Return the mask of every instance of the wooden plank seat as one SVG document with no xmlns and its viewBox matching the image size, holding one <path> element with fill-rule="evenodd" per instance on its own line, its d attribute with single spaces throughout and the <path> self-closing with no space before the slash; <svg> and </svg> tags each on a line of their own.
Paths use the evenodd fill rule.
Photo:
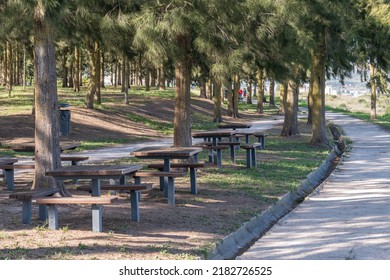
<svg viewBox="0 0 390 280">
<path fill-rule="evenodd" d="M 141 182 L 141 178 L 150 177 L 154 177 L 167 178 L 167 182 L 164 181 L 164 184 L 160 185 L 160 190 L 162 187 L 165 194 L 165 195 L 168 199 L 168 204 L 171 206 L 175 206 L 175 184 L 174 182 L 176 177 L 182 177 L 186 176 L 187 172 L 171 171 L 138 171 L 133 175 L 136 184 L 140 184 Z M 166 188 L 162 186 L 167 186 Z"/>
<path fill-rule="evenodd" d="M 44 189 L 25 191 L 11 193 L 9 196 L 10 199 L 16 199 L 22 202 L 22 224 L 31 224 L 31 215 L 32 203 L 34 199 L 41 198 L 51 196 L 60 191 L 60 188 L 51 188 L 49 189 Z M 47 208 L 44 206 L 39 206 L 39 219 L 43 221 L 47 219 Z"/>
<path fill-rule="evenodd" d="M 190 189 L 192 194 L 197 194 L 197 183 L 196 169 L 205 167 L 204 163 L 183 162 L 181 163 L 172 163 L 170 164 L 171 168 L 181 168 L 190 169 Z M 154 168 L 160 170 L 158 171 L 163 171 L 164 167 L 164 163 L 159 163 L 155 164 L 150 164 L 146 166 L 149 168 Z M 160 185 L 162 185 L 162 182 L 160 182 Z M 161 177 L 163 181 L 163 178 Z"/>
<path fill-rule="evenodd" d="M 77 204 L 86 205 L 92 205 L 92 231 L 97 232 L 102 232 L 102 205 L 111 204 L 118 197 L 102 197 L 80 196 L 74 196 L 72 197 L 49 197 L 36 199 L 36 203 L 48 206 L 48 227 L 53 230 L 58 229 L 58 210 L 56 206 L 59 205 Z"/>
<path fill-rule="evenodd" d="M 255 167 L 256 167 L 257 163 L 256 158 L 256 149 L 260 147 L 261 147 L 261 143 L 253 143 L 251 144 L 241 144 L 241 148 L 245 149 L 246 151 L 246 164 L 248 168 Z"/>
<path fill-rule="evenodd" d="M 236 152 L 237 148 L 239 148 L 241 143 L 238 141 L 233 141 L 231 142 L 218 142 L 218 145 L 225 146 L 229 146 L 230 148 L 231 159 L 232 163 L 235 163 L 236 161 Z"/>
<path fill-rule="evenodd" d="M 262 144 L 260 148 L 261 149 L 265 149 L 265 137 L 269 136 L 268 135 L 267 133 L 263 132 L 254 132 L 254 134 L 253 135 L 258 138 L 258 141 Z"/>
<path fill-rule="evenodd" d="M 126 192 L 130 192 L 131 215 L 132 222 L 133 221 L 140 222 L 140 213 L 139 209 L 140 193 L 142 191 L 148 191 L 152 189 L 152 184 L 127 184 L 125 185 L 107 185 L 101 186 L 101 190 L 114 191 Z M 92 192 L 92 187 L 90 186 L 80 186 L 76 189 L 85 191 Z"/>
</svg>

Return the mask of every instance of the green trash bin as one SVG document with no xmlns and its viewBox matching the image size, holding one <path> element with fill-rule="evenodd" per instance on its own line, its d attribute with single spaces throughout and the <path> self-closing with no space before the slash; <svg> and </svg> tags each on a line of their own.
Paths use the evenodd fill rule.
<svg viewBox="0 0 390 280">
<path fill-rule="evenodd" d="M 61 136 L 68 136 L 70 131 L 70 119 L 71 115 L 70 110 L 70 105 L 66 103 L 62 103 L 60 104 L 59 105 L 59 112 L 60 128 L 60 132 Z"/>
</svg>

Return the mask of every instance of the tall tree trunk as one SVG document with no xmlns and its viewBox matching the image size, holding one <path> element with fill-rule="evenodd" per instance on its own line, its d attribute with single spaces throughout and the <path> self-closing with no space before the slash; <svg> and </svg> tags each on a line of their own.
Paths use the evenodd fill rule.
<svg viewBox="0 0 390 280">
<path fill-rule="evenodd" d="M 122 91 L 124 95 L 124 104 L 129 104 L 129 90 L 128 92 L 129 87 L 128 83 L 129 79 L 127 78 L 129 70 L 128 63 L 127 59 L 128 60 L 127 56 L 125 52 L 123 52 L 122 61 Z"/>
<path fill-rule="evenodd" d="M 145 91 L 150 91 L 150 84 L 151 78 L 150 80 L 151 73 L 150 68 L 150 64 L 148 60 L 146 60 L 145 63 Z"/>
<path fill-rule="evenodd" d="M 105 62 L 105 58 L 104 51 L 100 51 L 101 55 L 100 56 L 100 86 L 101 88 L 105 88 L 105 66 L 106 66 Z"/>
<path fill-rule="evenodd" d="M 78 48 L 79 52 L 79 87 L 83 86 L 83 53 L 81 48 Z M 79 90 L 77 91 L 80 91 L 80 87 Z"/>
<path fill-rule="evenodd" d="M 80 54 L 79 47 L 75 47 L 74 52 L 75 61 L 74 64 L 74 75 L 73 88 L 74 92 L 79 92 L 80 90 L 80 85 L 79 81 L 80 75 Z"/>
<path fill-rule="evenodd" d="M 86 107 L 92 109 L 94 106 L 94 96 L 96 95 L 97 81 L 97 68 L 96 59 L 97 47 L 97 43 L 93 42 L 90 42 L 88 46 L 89 62 L 91 75 L 90 73 L 90 82 L 88 90 L 86 95 L 85 102 Z"/>
<path fill-rule="evenodd" d="M 325 35 L 325 31 L 322 31 L 319 35 L 318 45 L 317 49 L 311 49 L 311 59 L 313 74 L 313 99 L 312 122 L 312 135 L 310 141 L 310 145 L 318 145 L 329 144 L 326 135 L 325 110 L 325 58 L 326 50 Z"/>
<path fill-rule="evenodd" d="M 269 105 L 275 107 L 275 80 L 272 76 L 270 79 L 270 86 L 269 90 L 270 98 Z"/>
<path fill-rule="evenodd" d="M 6 77 L 7 75 L 6 82 L 6 86 L 8 93 L 9 97 L 13 96 L 12 95 L 13 85 L 13 53 L 11 44 L 8 41 L 6 44 L 6 52 L 7 62 L 7 66 Z"/>
<path fill-rule="evenodd" d="M 214 84 L 213 91 L 214 89 L 213 97 L 214 95 L 213 101 L 214 99 L 214 115 L 213 122 L 218 123 L 222 122 L 222 96 L 221 92 L 222 88 L 222 83 L 217 79 L 215 79 Z"/>
<path fill-rule="evenodd" d="M 297 84 L 298 83 L 292 80 L 288 80 L 288 87 L 285 105 L 285 111 L 284 122 L 281 134 L 281 136 L 288 136 L 295 135 L 299 134 L 298 125 L 298 101 L 299 89 Z"/>
<path fill-rule="evenodd" d="M 23 46 L 23 90 L 25 89 L 26 85 L 26 48 L 24 44 Z"/>
<path fill-rule="evenodd" d="M 233 116 L 234 118 L 238 118 L 239 117 L 238 108 L 238 104 L 239 100 L 238 96 L 238 92 L 240 89 L 240 79 L 238 74 L 237 74 L 233 76 L 233 83 L 234 87 L 233 94 Z"/>
<path fill-rule="evenodd" d="M 192 146 L 191 125 L 190 91 L 191 73 L 192 68 L 191 53 L 191 44 L 189 35 L 177 35 L 176 40 L 177 47 L 183 52 L 175 63 L 175 77 L 176 81 L 175 92 L 174 124 L 174 146 L 184 147 L 188 147 Z"/>
<path fill-rule="evenodd" d="M 227 114 L 229 117 L 233 117 L 234 111 L 233 112 L 234 105 L 233 107 L 234 99 L 234 87 L 232 87 L 232 81 L 230 78 L 227 82 L 228 87 L 227 98 L 228 103 Z"/>
<path fill-rule="evenodd" d="M 151 87 L 156 87 L 157 74 L 157 70 L 154 66 L 151 71 Z"/>
<path fill-rule="evenodd" d="M 376 86 L 375 73 L 376 75 L 376 68 L 374 64 L 372 62 L 370 65 L 370 80 L 371 98 L 371 105 L 370 118 L 371 120 L 375 120 L 376 118 L 376 105 L 377 101 Z"/>
<path fill-rule="evenodd" d="M 280 101 L 279 110 L 279 114 L 283 114 L 285 113 L 286 99 L 288 87 L 288 85 L 284 82 L 280 84 Z"/>
<path fill-rule="evenodd" d="M 206 93 L 206 97 L 207 97 L 211 100 L 213 99 L 212 86 L 211 79 L 207 79 L 205 87 Z"/>
<path fill-rule="evenodd" d="M 96 66 L 95 68 L 96 72 L 95 76 L 96 92 L 96 96 L 95 94 L 97 104 L 101 104 L 102 103 L 101 92 L 101 78 L 100 80 L 101 74 L 101 53 L 100 44 L 97 42 L 95 46 L 95 62 Z"/>
<path fill-rule="evenodd" d="M 206 90 L 206 82 L 207 80 L 205 76 L 201 75 L 200 80 L 200 98 L 207 99 Z"/>
<path fill-rule="evenodd" d="M 261 67 L 258 68 L 257 77 L 258 88 L 257 101 L 257 113 L 259 114 L 263 114 L 264 110 L 263 104 L 264 94 L 264 81 L 263 68 Z"/>
<path fill-rule="evenodd" d="M 311 70 L 309 84 L 309 90 L 307 99 L 308 107 L 308 117 L 307 124 L 312 125 L 312 121 L 313 103 L 313 88 L 314 78 L 314 74 L 313 70 Z"/>
<path fill-rule="evenodd" d="M 247 104 L 252 104 L 252 81 L 250 80 L 248 80 L 247 93 Z"/>
<path fill-rule="evenodd" d="M 126 75 L 126 71 L 127 57 L 124 51 L 122 54 L 122 64 L 121 75 L 122 79 L 121 86 L 121 92 L 124 93 L 125 91 L 126 81 L 125 83 Z M 125 98 L 125 104 L 129 104 L 127 103 L 126 102 L 126 96 Z"/>
<path fill-rule="evenodd" d="M 64 185 L 49 176 L 45 176 L 45 171 L 61 167 L 59 140 L 59 121 L 56 72 L 56 68 L 55 49 L 52 29 L 47 22 L 45 11 L 41 0 L 39 0 L 34 12 L 34 70 L 35 84 L 34 88 L 35 92 L 35 164 L 34 189 L 43 188 L 61 187 Z M 62 188 L 62 192 L 64 195 L 68 193 Z"/>
<path fill-rule="evenodd" d="M 63 73 L 62 78 L 62 87 L 64 88 L 68 87 L 68 66 L 67 68 L 68 51 L 66 47 L 62 55 L 62 63 L 61 65 Z"/>
<path fill-rule="evenodd" d="M 159 90 L 165 90 L 165 78 L 163 65 L 161 65 L 158 69 L 158 82 Z"/>
</svg>

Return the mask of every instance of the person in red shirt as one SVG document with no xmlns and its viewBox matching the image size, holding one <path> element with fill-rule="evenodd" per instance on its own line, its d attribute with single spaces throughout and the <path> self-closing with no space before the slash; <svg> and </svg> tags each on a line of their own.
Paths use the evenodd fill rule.
<svg viewBox="0 0 390 280">
<path fill-rule="evenodd" d="M 241 88 L 238 92 L 238 98 L 241 102 L 243 99 L 243 95 L 242 97 L 243 93 L 242 89 Z"/>
</svg>

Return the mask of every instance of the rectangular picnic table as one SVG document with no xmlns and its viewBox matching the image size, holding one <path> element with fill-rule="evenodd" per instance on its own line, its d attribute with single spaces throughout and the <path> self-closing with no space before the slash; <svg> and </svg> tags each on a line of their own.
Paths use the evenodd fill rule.
<svg viewBox="0 0 390 280">
<path fill-rule="evenodd" d="M 198 153 L 202 151 L 202 148 L 192 147 L 174 147 L 159 146 L 155 147 L 148 147 L 142 148 L 131 153 L 137 158 L 150 159 L 162 159 L 164 163 L 164 167 L 163 171 L 168 173 L 171 169 L 171 160 L 176 159 L 189 159 L 193 158 L 193 162 L 198 162 Z M 167 190 L 168 186 L 168 177 L 161 177 L 160 182 L 160 189 Z M 196 186 L 196 174 L 192 174 L 191 191 L 193 193 L 197 193 Z M 174 198 L 168 198 L 169 201 L 174 201 Z M 174 204 L 174 202 L 171 203 Z"/>
<path fill-rule="evenodd" d="M 10 146 L 10 150 L 11 149 L 18 152 L 35 152 L 35 143 L 33 142 L 25 142 L 23 143 L 17 144 L 13 144 Z M 66 150 L 73 150 L 80 146 L 80 143 L 78 142 L 61 142 L 60 145 L 60 151 L 62 152 Z"/>
<path fill-rule="evenodd" d="M 15 158 L 0 158 L 0 165 L 8 166 L 6 165 L 8 165 L 12 168 L 8 169 L 4 168 L 4 177 L 5 186 L 6 184 L 8 190 L 13 191 L 14 189 L 14 170 L 11 166 L 19 160 Z"/>
<path fill-rule="evenodd" d="M 207 142 L 210 138 L 212 143 L 212 147 L 216 147 L 223 137 L 231 138 L 236 132 L 233 130 L 224 129 L 221 129 L 217 130 L 212 130 L 193 132 L 192 135 L 193 138 L 203 138 Z M 220 154 L 220 150 L 213 150 L 212 153 L 213 153 L 211 158 L 214 163 L 219 167 L 222 167 L 221 158 L 218 154 L 219 152 Z"/>
<path fill-rule="evenodd" d="M 89 165 L 79 166 L 75 166 L 68 166 L 59 168 L 46 172 L 46 176 L 51 176 L 57 180 L 74 179 L 89 179 L 93 182 L 91 183 L 92 191 L 92 196 L 100 196 L 101 192 L 100 179 L 120 179 L 123 185 L 125 181 L 125 176 L 130 176 L 136 172 L 143 168 L 143 165 Z M 92 224 L 93 231 L 102 232 L 101 224 L 102 226 L 102 206 L 98 205 L 92 204 L 92 210 L 95 216 L 93 219 L 93 226 Z"/>
</svg>

